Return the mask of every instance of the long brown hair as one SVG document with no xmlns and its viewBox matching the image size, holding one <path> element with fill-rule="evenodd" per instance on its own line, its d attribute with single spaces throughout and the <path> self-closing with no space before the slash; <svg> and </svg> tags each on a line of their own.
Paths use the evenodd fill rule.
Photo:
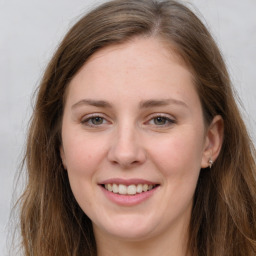
<svg viewBox="0 0 256 256">
<path fill-rule="evenodd" d="M 204 113 L 205 123 L 209 124 L 215 115 L 221 115 L 224 121 L 224 140 L 221 152 L 213 167 L 201 170 L 200 175 L 195 193 L 190 226 L 190 237 L 188 246 L 192 256 L 251 256 L 256 255 L 256 182 L 255 149 L 249 137 L 235 101 L 228 73 L 220 53 L 213 39 L 206 28 L 193 12 L 179 2 L 168 0 L 164 1 L 142 0 L 115 0 L 104 4 L 93 10 L 74 25 L 63 40 L 49 64 L 39 87 L 37 98 L 29 130 L 25 158 L 28 181 L 24 192 L 20 200 L 21 207 L 20 224 L 24 255 L 29 256 L 70 255 L 74 256 L 83 255 L 96 255 L 97 253 L 91 222 L 78 205 L 71 191 L 67 175 L 62 165 L 59 150 L 61 143 L 61 123 L 65 98 L 65 93 L 70 81 L 90 56 L 98 50 L 112 44 L 119 44 L 136 37 L 142 36 L 151 37 L 159 37 L 174 48 L 193 72 L 195 85 L 199 95 Z"/>
</svg>

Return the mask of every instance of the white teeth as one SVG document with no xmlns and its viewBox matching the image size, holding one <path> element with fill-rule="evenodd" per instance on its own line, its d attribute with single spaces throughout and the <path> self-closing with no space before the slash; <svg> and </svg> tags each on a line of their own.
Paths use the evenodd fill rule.
<svg viewBox="0 0 256 256">
<path fill-rule="evenodd" d="M 127 186 L 120 184 L 119 185 L 119 194 L 125 195 L 126 193 L 127 195 Z"/>
<path fill-rule="evenodd" d="M 114 193 L 118 193 L 119 191 L 118 185 L 114 184 L 113 183 L 112 190 Z"/>
<path fill-rule="evenodd" d="M 156 185 L 149 184 L 151 185 L 145 184 L 140 184 L 136 185 L 134 184 L 127 186 L 123 184 L 106 184 L 104 185 L 105 189 L 109 191 L 117 194 L 118 193 L 122 195 L 135 195 L 136 193 L 140 193 L 149 191 L 153 189 Z"/>
<path fill-rule="evenodd" d="M 113 191 L 112 185 L 111 184 L 107 184 L 107 190 L 109 191 Z"/>
<path fill-rule="evenodd" d="M 145 183 L 142 187 L 143 192 L 146 192 L 148 189 L 148 185 L 146 184 Z"/>
<path fill-rule="evenodd" d="M 134 185 L 129 185 L 127 188 L 127 194 L 131 195 L 135 195 L 136 193 L 136 186 Z"/>
<path fill-rule="evenodd" d="M 140 185 L 137 185 L 136 190 L 137 193 L 142 193 L 142 184 L 138 184 Z"/>
</svg>

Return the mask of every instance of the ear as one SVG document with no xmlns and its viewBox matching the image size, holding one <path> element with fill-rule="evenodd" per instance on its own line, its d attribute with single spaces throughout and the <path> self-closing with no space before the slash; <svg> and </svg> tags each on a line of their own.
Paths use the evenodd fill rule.
<svg viewBox="0 0 256 256">
<path fill-rule="evenodd" d="M 208 161 L 212 160 L 213 163 L 217 158 L 221 149 L 223 140 L 224 122 L 221 116 L 217 114 L 213 119 L 206 132 L 206 135 L 204 148 L 201 165 L 201 168 L 206 168 L 210 166 L 210 162 Z"/>
<path fill-rule="evenodd" d="M 64 169 L 67 169 L 66 164 L 66 159 L 63 147 L 61 144 L 59 151 L 60 149 L 60 154 L 62 161 L 62 162 Z"/>
</svg>

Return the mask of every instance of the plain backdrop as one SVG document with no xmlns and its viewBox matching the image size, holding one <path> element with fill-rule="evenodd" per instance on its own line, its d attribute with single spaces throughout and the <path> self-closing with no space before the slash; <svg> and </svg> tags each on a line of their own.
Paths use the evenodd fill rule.
<svg viewBox="0 0 256 256">
<path fill-rule="evenodd" d="M 0 226 L 0 255 L 8 255 L 6 248 L 6 240 L 9 229 L 8 222 L 12 201 L 15 176 L 17 176 L 18 167 L 21 160 L 25 142 L 28 121 L 32 110 L 32 95 L 42 76 L 44 69 L 61 39 L 67 31 L 79 18 L 82 14 L 103 1 L 87 0 L 45 0 L 41 1 L 33 0 L 0 0 L 0 123 Z M 256 125 L 256 17 L 256 0 L 250 0 L 236 1 L 230 0 L 187 0 L 192 4 L 212 33 L 218 44 L 225 58 L 234 85 L 243 104 L 242 110 L 253 139 L 256 143 L 255 129 Z"/>
</svg>

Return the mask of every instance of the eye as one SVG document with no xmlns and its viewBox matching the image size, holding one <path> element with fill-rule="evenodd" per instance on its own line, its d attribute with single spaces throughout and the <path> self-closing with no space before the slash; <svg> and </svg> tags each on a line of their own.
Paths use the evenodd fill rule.
<svg viewBox="0 0 256 256">
<path fill-rule="evenodd" d="M 153 121 L 155 125 L 164 125 L 168 122 L 167 118 L 159 116 L 160 117 L 153 118 Z"/>
<path fill-rule="evenodd" d="M 96 115 L 94 116 L 89 116 L 84 118 L 81 122 L 83 124 L 87 126 L 94 127 L 103 125 L 108 123 L 108 121 L 104 118 L 100 116 Z"/>
<path fill-rule="evenodd" d="M 94 125 L 99 125 L 103 124 L 104 120 L 102 117 L 92 117 L 94 118 L 90 118 L 91 123 Z"/>
<path fill-rule="evenodd" d="M 163 115 L 158 115 L 156 116 L 155 116 L 148 121 L 148 124 L 155 126 L 166 127 L 171 125 L 175 123 L 174 119 L 171 118 Z"/>
</svg>

